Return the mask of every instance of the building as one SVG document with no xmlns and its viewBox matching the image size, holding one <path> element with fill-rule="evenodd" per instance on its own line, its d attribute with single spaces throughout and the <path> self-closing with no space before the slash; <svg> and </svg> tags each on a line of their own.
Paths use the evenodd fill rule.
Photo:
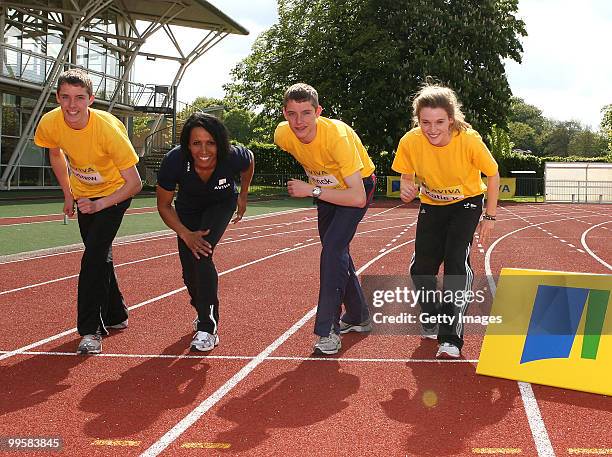
<svg viewBox="0 0 612 457">
<path fill-rule="evenodd" d="M 3 102 L 0 117 L 0 190 L 53 187 L 57 184 L 44 149 L 37 147 L 31 139 L 41 115 L 56 106 L 54 97 L 57 78 L 62 71 L 75 66 L 86 69 L 93 81 L 96 100 L 93 107 L 110 111 L 122 119 L 131 133 L 133 115 L 144 112 L 158 115 L 154 128 L 165 117 L 176 112 L 176 93 L 182 78 L 189 66 L 229 34 L 247 35 L 248 31 L 205 0 L 22 0 L 8 1 L 0 0 L 0 96 Z M 143 59 L 150 60 L 165 59 L 177 62 L 178 69 L 165 86 L 135 82 L 131 80 L 135 66 Z M 157 39 L 162 36 L 177 52 L 168 54 L 143 51 L 143 47 L 153 36 Z M 201 30 L 200 42 L 183 44 L 176 37 L 177 26 Z"/>
</svg>

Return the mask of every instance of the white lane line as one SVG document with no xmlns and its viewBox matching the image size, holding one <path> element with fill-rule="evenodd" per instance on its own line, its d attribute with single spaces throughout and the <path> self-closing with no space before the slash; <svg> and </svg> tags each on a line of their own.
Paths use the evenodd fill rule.
<svg viewBox="0 0 612 457">
<path fill-rule="evenodd" d="M 0 356 L 0 360 L 2 360 L 47 343 L 58 339 L 71 333 L 76 332 L 77 328 L 70 329 L 50 337 L 30 344 L 4 354 Z M 316 242 L 295 248 L 291 248 L 284 252 L 278 252 L 255 260 L 232 268 L 219 273 L 219 276 L 221 276 L 246 267 L 252 265 L 288 252 L 290 252 L 314 245 L 319 244 Z M 167 297 L 173 295 L 186 289 L 186 287 L 179 288 L 129 307 L 128 310 L 133 310 L 150 303 Z"/>
<path fill-rule="evenodd" d="M 554 457 L 555 455 L 553 447 L 549 437 L 540 411 L 532 389 L 530 384 L 518 381 L 518 385 L 533 439 L 538 453 L 538 457 Z M 495 240 L 488 249 L 485 255 L 485 273 L 488 279 L 491 295 L 495 296 L 496 287 L 491 268 L 491 256 L 494 249 L 503 239 L 531 227 L 525 226 L 508 233 Z M 559 222 L 566 219 L 544 222 L 538 225 L 549 223 Z M 509 209 L 503 208 L 507 211 L 513 214 Z"/>
<path fill-rule="evenodd" d="M 63 217 L 58 219 L 51 219 L 43 221 L 25 222 L 6 224 L 0 224 L 0 228 L 5 227 L 10 227 L 30 225 L 56 222 L 63 222 Z M 149 214 L 156 212 L 157 211 L 142 211 L 140 212 L 135 212 L 127 213 L 123 216 L 125 217 L 138 215 Z M 76 217 L 73 217 L 68 220 L 76 224 Z"/>
<path fill-rule="evenodd" d="M 63 255 L 83 251 L 83 246 L 81 242 L 73 245 L 76 249 L 62 252 L 53 252 L 49 253 L 49 251 L 56 248 L 46 248 L 38 250 L 13 254 L 9 256 L 0 256 L 0 260 L 4 257 L 11 257 L 15 255 L 22 255 L 27 257 L 14 260 L 0 261 L 0 265 L 7 263 L 11 263 L 37 259 L 52 256 Z M 171 230 L 168 229 L 159 231 L 133 235 L 129 235 L 122 237 L 114 242 L 113 246 L 143 242 L 149 241 L 155 238 L 161 239 L 166 238 L 173 238 L 177 235 Z M 242 221 L 247 221 L 291 213 L 301 211 L 309 210 L 312 208 L 299 208 L 295 210 L 273 212 L 257 216 L 248 216 L 243 218 Z M 268 224 L 273 226 L 265 230 L 273 230 L 276 226 L 285 225 L 280 223 Z M 267 225 L 244 227 L 240 229 L 250 229 L 258 227 L 266 227 Z M 227 229 L 227 233 L 238 230 L 238 228 L 233 227 Z M 137 239 L 123 240 L 126 238 L 131 238 L 138 235 Z M 232 239 L 226 237 L 224 240 Z M 297 224 L 303 221 L 296 221 Z M 39 251 L 41 255 L 36 255 Z"/>
<path fill-rule="evenodd" d="M 548 435 L 544 422 L 543 422 L 540 410 L 532 388 L 531 384 L 523 382 L 518 382 L 519 387 L 523 403 L 539 457 L 555 457 L 555 453 Z"/>
<path fill-rule="evenodd" d="M 159 455 L 162 452 L 218 402 L 241 381 L 245 378 L 273 352 L 315 315 L 317 307 L 313 307 L 297 322 L 252 360 L 215 392 L 209 397 L 201 403 L 150 447 L 140 455 L 143 457 L 150 457 Z M 372 259 L 359 269 L 356 273 L 358 275 L 382 257 L 396 249 L 413 242 L 415 240 L 413 240 L 400 244 L 384 253 L 377 256 Z"/>
<path fill-rule="evenodd" d="M 361 363 L 466 363 L 477 363 L 479 359 L 434 359 L 392 358 L 361 358 L 339 357 L 310 357 L 288 356 L 269 356 L 265 360 L 280 361 L 330 361 Z M 93 355 L 91 357 L 116 358 L 139 359 L 207 359 L 230 360 L 253 360 L 258 356 L 238 355 L 214 355 L 170 354 L 137 354 L 115 353 L 102 353 Z M 73 352 L 49 351 L 23 351 L 20 355 L 51 356 L 66 356 L 71 357 L 80 355 Z M 0 354 L 11 352 L 12 351 L 0 351 Z"/>
<path fill-rule="evenodd" d="M 314 230 L 314 228 L 307 229 L 302 229 L 284 232 L 280 232 L 264 235 L 260 235 L 248 238 L 242 238 L 230 241 L 222 241 L 216 246 L 241 242 L 250 240 L 282 235 L 292 234 L 305 231 Z M 79 275 L 77 274 L 37 283 L 9 290 L 0 291 L 0 295 L 6 294 L 40 286 L 73 278 Z M 118 264 L 115 265 L 115 268 L 156 259 L 177 254 L 177 250 L 172 252 L 151 257 Z M 361 234 L 370 233 L 392 229 L 398 226 L 388 226 L 381 228 L 358 232 L 356 236 Z M 285 248 L 280 250 L 282 251 L 291 248 Z"/>
<path fill-rule="evenodd" d="M 588 229 L 582 234 L 581 239 L 581 243 L 585 250 L 594 258 L 603 265 L 607 267 L 608 269 L 612 270 L 612 266 L 596 255 L 588 246 L 586 242 L 586 236 L 589 232 L 595 228 L 603 225 L 604 224 L 610 223 L 610 221 L 606 221 L 596 225 L 594 225 Z"/>
<path fill-rule="evenodd" d="M 72 275 L 66 276 L 46 281 L 8 290 L 0 291 L 0 296 L 2 295 L 20 291 L 53 283 L 78 277 L 80 274 L 74 274 Z M 176 255 L 176 251 L 173 252 L 150 257 L 144 259 L 140 259 L 115 265 L 115 268 L 144 262 L 157 259 L 174 255 Z"/>
</svg>

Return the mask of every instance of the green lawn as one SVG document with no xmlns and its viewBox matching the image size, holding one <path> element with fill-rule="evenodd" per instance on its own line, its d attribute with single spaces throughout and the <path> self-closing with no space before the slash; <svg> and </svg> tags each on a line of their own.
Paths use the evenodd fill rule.
<svg viewBox="0 0 612 457">
<path fill-rule="evenodd" d="M 67 245 L 81 242 L 76 219 L 70 219 L 66 226 L 62 221 L 57 221 L 9 226 L 0 226 L 0 255 L 5 255 Z M 150 213 L 126 215 L 120 228 L 118 236 L 146 233 L 167 229 L 156 211 Z M 59 214 L 62 210 L 62 201 L 40 203 L 23 201 L 0 204 L 0 217 L 46 214 Z M 257 201 L 249 203 L 246 215 L 250 216 L 303 207 L 308 207 L 312 205 L 312 199 L 287 199 L 285 200 Z M 130 208 L 155 207 L 155 199 L 151 197 L 135 199 Z"/>
</svg>

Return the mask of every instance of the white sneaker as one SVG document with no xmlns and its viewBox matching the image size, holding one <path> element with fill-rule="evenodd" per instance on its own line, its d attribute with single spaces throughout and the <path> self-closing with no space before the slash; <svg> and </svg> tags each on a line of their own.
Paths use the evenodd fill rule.
<svg viewBox="0 0 612 457">
<path fill-rule="evenodd" d="M 84 335 L 78 346 L 77 350 L 77 354 L 97 354 L 101 353 L 101 343 L 102 339 L 101 335 L 97 334 L 90 334 Z"/>
<path fill-rule="evenodd" d="M 446 358 L 455 359 L 460 358 L 461 354 L 458 347 L 450 343 L 442 343 L 439 347 L 435 358 Z"/>
<path fill-rule="evenodd" d="M 339 335 L 333 332 L 328 335 L 330 336 L 320 337 L 314 345 L 314 354 L 325 354 L 329 355 L 338 353 L 341 348 L 341 340 Z"/>
<path fill-rule="evenodd" d="M 216 347 L 219 343 L 219 338 L 217 334 L 211 334 L 207 332 L 201 331 L 197 331 L 195 334 L 191 344 L 191 348 L 196 350 L 205 352 L 210 351 Z"/>
</svg>

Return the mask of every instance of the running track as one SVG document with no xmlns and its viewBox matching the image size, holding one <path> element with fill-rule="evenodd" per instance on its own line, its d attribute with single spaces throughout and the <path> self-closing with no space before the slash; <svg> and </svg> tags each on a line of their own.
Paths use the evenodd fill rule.
<svg viewBox="0 0 612 457">
<path fill-rule="evenodd" d="M 314 209 L 250 219 L 230 228 L 215 252 L 221 290 L 220 346 L 208 355 L 188 352 L 193 315 L 181 280 L 175 237 L 162 234 L 118 244 L 113 248 L 118 277 L 131 311 L 129 328 L 104 339 L 102 356 L 86 357 L 73 355 L 79 340 L 74 328 L 77 277 L 81 252 L 76 251 L 0 263 L 2 327 L 0 334 L 0 436 L 61 436 L 65 444 L 61 455 L 322 455 L 333 454 L 402 456 L 491 455 L 559 456 L 585 454 L 612 455 L 612 398 L 474 375 L 482 337 L 468 334 L 461 362 L 439 362 L 434 359 L 436 344 L 413 336 L 349 334 L 343 337 L 343 348 L 336 358 L 311 357 L 313 316 L 317 295 L 319 246 Z M 501 206 L 494 239 L 484 247 L 475 242 L 471 261 L 477 274 L 498 273 L 502 266 L 600 273 L 612 271 L 612 206 L 523 204 Z M 405 274 L 413 246 L 417 206 L 371 207 L 351 247 L 360 274 Z"/>
</svg>

